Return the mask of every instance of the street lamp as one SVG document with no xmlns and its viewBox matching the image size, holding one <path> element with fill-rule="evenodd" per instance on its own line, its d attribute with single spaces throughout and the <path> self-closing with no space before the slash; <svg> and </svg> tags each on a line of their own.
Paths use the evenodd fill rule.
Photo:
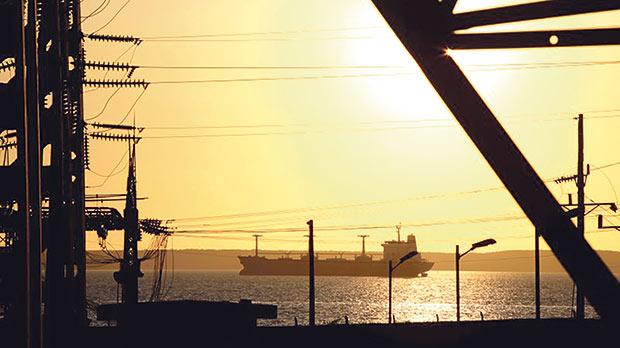
<svg viewBox="0 0 620 348">
<path fill-rule="evenodd" d="M 392 264 L 392 260 L 389 260 L 388 265 L 389 290 L 389 296 L 388 317 L 388 323 L 391 324 L 392 322 L 392 274 L 395 269 L 400 265 L 418 254 L 418 251 L 412 251 L 400 258 L 399 262 L 394 266 Z"/>
<path fill-rule="evenodd" d="M 464 253 L 460 255 L 459 249 L 459 245 L 456 245 L 456 258 L 455 256 L 456 264 L 456 296 L 457 318 L 457 322 L 461 321 L 460 320 L 460 286 L 459 269 L 460 269 L 459 265 L 460 259 L 470 252 L 478 248 L 479 248 L 495 244 L 497 242 L 493 239 L 485 239 L 485 240 L 472 244 L 471 248 Z"/>
</svg>

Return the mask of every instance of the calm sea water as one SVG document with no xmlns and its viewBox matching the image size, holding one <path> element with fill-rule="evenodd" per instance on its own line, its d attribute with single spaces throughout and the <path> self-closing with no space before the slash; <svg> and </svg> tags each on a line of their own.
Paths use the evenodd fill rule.
<svg viewBox="0 0 620 348">
<path fill-rule="evenodd" d="M 307 323 L 308 311 L 307 299 L 308 293 L 308 279 L 302 276 L 240 276 L 234 271 L 175 271 L 172 286 L 165 299 L 169 300 L 186 299 L 196 300 L 235 301 L 248 298 L 257 303 L 274 304 L 278 306 L 278 320 L 261 321 L 259 325 L 293 325 L 296 316 L 300 324 Z M 461 272 L 461 315 L 463 320 L 480 320 L 480 312 L 484 315 L 484 320 L 534 317 L 534 274 L 525 273 Z M 348 316 L 350 323 L 374 323 L 387 321 L 388 283 L 386 278 L 372 277 L 316 277 L 316 318 L 318 323 L 326 324 Z M 407 279 L 394 279 L 393 290 L 393 312 L 398 322 L 409 321 L 413 322 L 434 321 L 438 318 L 442 321 L 455 321 L 455 276 L 453 271 L 430 271 L 427 278 Z M 573 284 L 566 274 L 547 273 L 541 275 L 542 317 L 570 317 Z M 93 271 L 88 274 L 88 299 L 97 303 L 115 303 L 117 298 L 117 288 L 112 278 L 112 273 L 107 271 Z M 141 296 L 145 301 L 151 293 L 152 273 L 147 273 L 141 281 Z M 586 313 L 589 318 L 597 316 L 591 307 L 587 307 Z"/>
</svg>

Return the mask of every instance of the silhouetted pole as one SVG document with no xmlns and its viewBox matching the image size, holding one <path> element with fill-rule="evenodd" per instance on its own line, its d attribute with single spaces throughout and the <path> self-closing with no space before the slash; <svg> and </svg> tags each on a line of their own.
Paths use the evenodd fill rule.
<svg viewBox="0 0 620 348">
<path fill-rule="evenodd" d="M 388 265 L 388 286 L 389 290 L 388 293 L 389 293 L 388 298 L 388 323 L 391 324 L 392 322 L 392 275 L 393 269 L 392 264 L 392 260 L 389 260 Z"/>
<path fill-rule="evenodd" d="M 358 237 L 362 238 L 362 255 L 365 256 L 365 239 L 370 236 L 368 235 L 358 235 Z"/>
<path fill-rule="evenodd" d="M 394 270 L 402 264 L 413 257 L 419 254 L 417 251 L 411 251 L 400 258 L 398 263 L 393 266 L 392 260 L 388 260 L 388 281 L 389 285 L 388 294 L 389 292 L 388 299 L 388 323 L 395 322 L 394 317 L 392 314 L 392 275 Z"/>
<path fill-rule="evenodd" d="M 38 348 L 42 346 L 41 287 L 41 201 L 40 132 L 37 30 L 35 24 L 37 20 L 37 3 L 33 1 L 14 1 L 14 6 L 3 7 L 3 11 L 14 11 L 9 17 L 16 29 L 17 38 L 3 38 L 2 49 L 7 48 L 6 44 L 16 39 L 9 51 L 15 50 L 15 79 L 16 91 L 14 103 L 17 110 L 17 156 L 15 170 L 19 170 L 21 177 L 18 182 L 17 195 L 18 209 L 16 214 L 18 234 L 14 247 L 17 264 L 13 265 L 16 298 L 9 308 L 4 308 L 3 315 L 11 318 L 13 332 L 6 330 L 2 338 L 3 346 L 14 337 L 19 347 Z M 10 285 L 2 278 L 3 287 Z M 24 26 L 25 21 L 29 24 Z"/>
<path fill-rule="evenodd" d="M 456 318 L 458 323 L 460 320 L 460 288 L 459 267 L 459 259 L 460 261 L 459 245 L 456 245 L 455 259 L 456 281 Z"/>
<path fill-rule="evenodd" d="M 261 235 L 256 234 L 252 236 L 255 238 L 255 257 L 258 257 L 258 239 L 263 236 Z"/>
<path fill-rule="evenodd" d="M 307 223 L 309 227 L 309 242 L 308 249 L 309 271 L 309 326 L 315 326 L 315 281 L 314 258 L 313 231 L 313 220 L 309 220 Z"/>
<path fill-rule="evenodd" d="M 139 221 L 139 213 L 137 205 L 136 168 L 136 142 L 135 135 L 128 144 L 129 161 L 128 170 L 124 216 L 125 225 L 124 230 L 123 258 L 121 261 L 119 271 L 114 273 L 114 278 L 121 286 L 121 301 L 124 305 L 123 309 L 124 313 L 121 316 L 123 324 L 128 322 L 128 316 L 132 314 L 135 305 L 139 300 L 139 278 L 143 277 L 141 270 L 141 260 L 138 254 L 138 243 L 141 239 L 141 233 Z"/>
<path fill-rule="evenodd" d="M 578 119 L 578 151 L 577 184 L 578 206 L 577 227 L 579 234 L 583 237 L 585 229 L 585 191 L 584 168 L 584 133 L 583 114 L 579 114 Z M 584 294 L 581 288 L 577 286 L 576 301 L 576 319 L 584 319 Z"/>
<path fill-rule="evenodd" d="M 484 247 L 495 244 L 497 242 L 493 239 L 486 239 L 472 244 L 470 248 L 462 254 L 460 254 L 459 245 L 456 245 L 455 260 L 456 266 L 455 264 L 456 274 L 456 296 L 457 318 L 457 322 L 461 321 L 460 320 L 460 259 L 469 253 L 479 248 Z"/>
<path fill-rule="evenodd" d="M 541 301 L 540 300 L 540 252 L 539 248 L 540 234 L 541 234 L 538 227 L 536 227 L 535 234 L 535 313 L 536 319 L 540 319 L 541 315 L 540 310 Z"/>
<path fill-rule="evenodd" d="M 28 181 L 29 225 L 25 239 L 27 244 L 28 252 L 28 286 L 30 293 L 30 298 L 28 302 L 30 335 L 29 341 L 31 347 L 41 347 L 43 334 L 41 308 L 42 298 L 41 259 L 42 246 L 41 197 L 41 123 L 39 111 L 39 100 L 40 90 L 38 69 L 39 65 L 38 56 L 37 30 L 36 26 L 38 15 L 37 2 L 28 0 L 27 7 L 28 18 L 25 30 L 26 39 L 25 43 L 26 57 L 26 75 L 27 83 L 26 87 L 27 101 L 27 125 L 26 140 L 28 144 L 27 153 L 23 155 L 29 163 L 27 168 Z"/>
</svg>

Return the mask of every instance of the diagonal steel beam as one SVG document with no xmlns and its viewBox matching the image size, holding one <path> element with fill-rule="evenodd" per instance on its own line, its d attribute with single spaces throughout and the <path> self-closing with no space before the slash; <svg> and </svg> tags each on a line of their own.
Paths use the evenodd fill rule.
<svg viewBox="0 0 620 348">
<path fill-rule="evenodd" d="M 600 45 L 616 45 L 620 44 L 620 28 L 618 29 L 600 29 L 578 30 L 539 31 L 497 33 L 467 34 L 458 34 L 447 37 L 446 46 L 452 49 L 488 49 L 511 48 L 561 47 L 585 46 Z"/>
<path fill-rule="evenodd" d="M 506 132 L 452 58 L 445 54 L 445 40 L 448 35 L 441 26 L 444 18 L 432 18 L 433 14 L 442 16 L 441 11 L 431 10 L 425 13 L 431 7 L 430 2 L 392 0 L 373 0 L 375 5 L 420 67 L 443 100 L 524 212 L 536 227 L 542 230 L 542 235 L 558 259 L 579 287 L 583 289 L 590 302 L 603 319 L 620 320 L 620 285 L 616 279 L 597 254 L 579 233 L 569 217 L 564 214 L 563 210 L 524 156 Z M 435 32 L 432 31 L 433 22 L 437 23 Z M 412 21 L 412 13 L 420 22 Z"/>
<path fill-rule="evenodd" d="M 458 1 L 459 0 L 444 0 L 440 2 L 443 4 L 443 5 L 446 11 L 447 11 L 450 13 L 452 13 Z"/>
<path fill-rule="evenodd" d="M 527 4 L 510 6 L 484 10 L 463 13 L 454 15 L 452 28 L 455 30 L 472 28 L 473 27 L 522 21 L 580 14 L 590 13 L 620 9 L 620 1 L 616 0 L 551 0 Z"/>
</svg>

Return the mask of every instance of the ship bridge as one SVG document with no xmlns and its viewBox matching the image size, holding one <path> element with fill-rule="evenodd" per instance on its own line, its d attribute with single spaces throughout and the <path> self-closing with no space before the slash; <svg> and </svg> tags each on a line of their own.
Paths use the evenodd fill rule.
<svg viewBox="0 0 620 348">
<path fill-rule="evenodd" d="M 387 241 L 382 244 L 383 250 L 383 259 L 387 261 L 387 260 L 391 260 L 395 261 L 399 259 L 404 255 L 412 251 L 417 251 L 417 244 L 416 239 L 414 235 L 409 234 L 406 241 L 397 240 Z M 414 257 L 414 259 L 422 258 L 419 254 Z"/>
</svg>

